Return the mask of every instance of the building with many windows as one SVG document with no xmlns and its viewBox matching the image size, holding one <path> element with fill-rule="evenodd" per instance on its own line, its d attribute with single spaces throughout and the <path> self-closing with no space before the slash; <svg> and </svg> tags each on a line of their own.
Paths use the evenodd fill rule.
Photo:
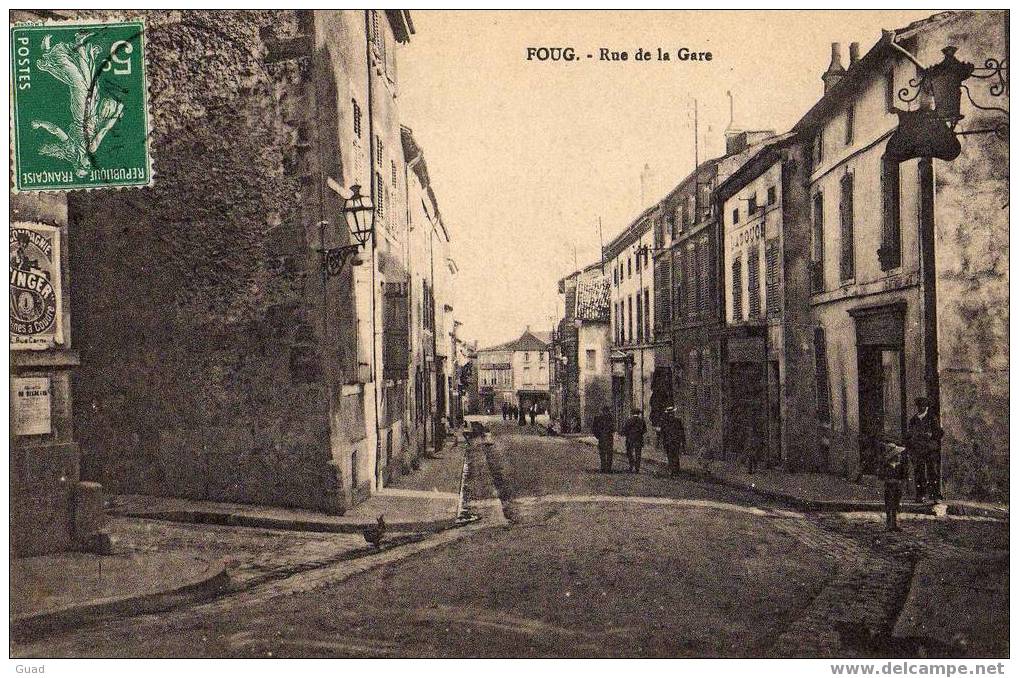
<svg viewBox="0 0 1019 678">
<path fill-rule="evenodd" d="M 648 413 L 655 364 L 654 331 L 654 280 L 655 270 L 653 266 L 655 224 L 662 218 L 660 206 L 656 204 L 644 212 L 603 248 L 603 257 L 606 277 L 611 280 L 610 311 L 613 352 L 610 357 L 612 368 L 612 408 L 618 424 L 637 408 Z"/>
<path fill-rule="evenodd" d="M 823 96 L 793 128 L 809 144 L 810 304 L 814 320 L 817 456 L 832 470 L 849 474 L 874 472 L 878 442 L 885 437 L 902 441 L 915 397 L 928 397 L 945 430 L 942 452 L 943 475 L 947 488 L 979 495 L 1007 493 L 1008 477 L 1007 304 L 1007 256 L 1000 248 L 1007 240 L 1008 142 L 980 129 L 993 129 L 1002 114 L 976 107 L 964 96 L 956 131 L 978 132 L 962 137 L 959 157 L 950 161 L 890 153 L 889 141 L 902 119 L 895 110 L 917 109 L 925 99 L 899 96 L 916 90 L 917 66 L 902 50 L 929 66 L 957 53 L 958 59 L 978 64 L 1008 52 L 1008 12 L 945 12 L 884 35 L 863 57 L 853 44 L 845 67 L 834 44 Z M 968 93 L 998 106 L 986 85 L 972 79 Z"/>
<path fill-rule="evenodd" d="M 506 343 L 477 350 L 477 358 L 479 369 L 479 395 L 483 412 L 497 413 L 504 404 L 527 408 L 536 403 L 542 411 L 548 411 L 550 398 L 550 375 L 549 356 L 551 341 L 551 332 L 532 332 L 529 326 L 520 337 Z"/>
</svg>

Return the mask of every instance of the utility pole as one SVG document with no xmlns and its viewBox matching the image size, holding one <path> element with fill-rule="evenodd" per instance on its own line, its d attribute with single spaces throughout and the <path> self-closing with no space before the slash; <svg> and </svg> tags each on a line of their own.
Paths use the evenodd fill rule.
<svg viewBox="0 0 1019 678">
<path fill-rule="evenodd" d="M 698 115 L 698 103 L 696 97 L 693 101 L 694 105 L 694 143 L 695 159 L 694 170 L 695 174 L 694 209 L 694 223 L 699 222 L 699 208 L 700 194 L 699 175 L 697 171 L 699 167 L 699 138 Z"/>
<path fill-rule="evenodd" d="M 604 274 L 604 244 L 602 226 L 602 220 L 599 214 L 598 221 L 599 241 L 600 247 L 599 251 L 600 259 L 600 270 L 603 276 Z"/>
</svg>

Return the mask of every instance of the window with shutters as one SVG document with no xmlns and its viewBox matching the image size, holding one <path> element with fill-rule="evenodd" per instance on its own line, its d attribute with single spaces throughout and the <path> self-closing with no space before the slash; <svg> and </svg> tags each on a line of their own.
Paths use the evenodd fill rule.
<svg viewBox="0 0 1019 678">
<path fill-rule="evenodd" d="M 352 99 L 352 109 L 353 127 L 354 133 L 357 138 L 361 138 L 361 110 L 358 102 L 354 99 Z"/>
<path fill-rule="evenodd" d="M 815 368 L 816 382 L 816 409 L 817 417 L 820 422 L 828 424 L 831 420 L 830 386 L 826 350 L 826 343 L 825 332 L 823 328 L 815 328 L 814 335 Z"/>
<path fill-rule="evenodd" d="M 812 292 L 820 292 L 824 290 L 824 206 L 823 195 L 819 192 L 813 196 L 812 223 L 812 246 L 810 267 Z"/>
<path fill-rule="evenodd" d="M 758 208 L 757 197 L 756 193 L 748 197 L 748 214 L 752 215 L 757 212 Z"/>
<path fill-rule="evenodd" d="M 391 182 L 393 187 L 396 187 L 397 183 L 397 173 L 396 168 L 395 161 L 391 161 Z"/>
<path fill-rule="evenodd" d="M 840 250 L 840 280 L 844 282 L 851 281 L 855 275 L 854 209 L 854 200 L 853 195 L 854 191 L 852 174 L 847 174 L 842 177 L 840 184 L 840 233 L 841 237 Z"/>
<path fill-rule="evenodd" d="M 675 293 L 676 314 L 677 320 L 681 321 L 687 316 L 685 287 L 687 284 L 687 273 L 685 265 L 685 250 L 679 250 L 674 253 L 673 260 L 674 279 L 673 281 Z"/>
<path fill-rule="evenodd" d="M 379 167 L 383 167 L 383 142 L 380 136 L 376 135 L 376 162 Z"/>
<path fill-rule="evenodd" d="M 697 244 L 698 260 L 698 313 L 703 316 L 709 312 L 710 259 L 708 249 L 708 241 L 706 237 L 702 237 Z"/>
<path fill-rule="evenodd" d="M 817 134 L 814 139 L 812 153 L 813 164 L 815 168 L 820 166 L 823 160 L 824 149 L 823 146 L 823 127 Z"/>
<path fill-rule="evenodd" d="M 852 145 L 854 137 L 855 115 L 855 107 L 851 102 L 846 111 L 845 118 L 845 135 L 844 139 L 846 145 Z"/>
<path fill-rule="evenodd" d="M 883 213 L 881 243 L 877 253 L 882 271 L 886 271 L 899 267 L 901 263 L 900 189 L 900 166 L 898 162 L 883 156 L 882 161 L 881 187 L 882 191 L 882 209 Z"/>
<path fill-rule="evenodd" d="M 775 185 L 767 188 L 767 204 L 772 205 L 776 203 L 777 199 L 777 191 Z"/>
<path fill-rule="evenodd" d="M 651 326 L 651 315 L 650 292 L 649 288 L 644 288 L 644 331 L 645 341 L 649 342 L 652 341 Z"/>
<path fill-rule="evenodd" d="M 633 297 L 631 294 L 627 299 L 627 319 L 626 336 L 624 339 L 624 343 L 632 343 L 634 336 L 634 327 L 633 323 L 634 319 L 633 314 Z"/>
<path fill-rule="evenodd" d="M 755 243 L 748 248 L 748 269 L 747 273 L 748 281 L 748 314 L 751 319 L 760 317 L 761 313 L 760 282 L 760 267 L 759 244 Z"/>
<path fill-rule="evenodd" d="M 697 280 L 696 253 L 695 244 L 691 241 L 687 246 L 685 263 L 686 271 L 685 285 L 684 285 L 687 307 L 687 313 L 689 317 L 694 317 L 698 314 L 697 301 Z"/>
<path fill-rule="evenodd" d="M 376 210 L 379 218 L 385 218 L 385 186 L 383 182 L 382 176 L 379 172 L 375 174 L 376 184 L 376 195 L 374 196 L 376 201 Z"/>
<path fill-rule="evenodd" d="M 777 237 L 766 241 L 765 245 L 766 291 L 766 307 L 769 318 L 781 314 L 781 301 L 779 295 L 779 242 Z"/>
<path fill-rule="evenodd" d="M 742 319 L 742 292 L 743 288 L 742 275 L 742 256 L 740 253 L 732 262 L 731 275 L 732 297 L 732 320 L 739 323 Z"/>
<path fill-rule="evenodd" d="M 409 364 L 407 282 L 384 282 L 383 287 L 383 371 L 385 379 L 407 379 Z"/>
<path fill-rule="evenodd" d="M 733 209 L 732 214 L 732 224 L 734 225 L 738 224 L 739 220 L 739 211 L 738 207 Z"/>
<path fill-rule="evenodd" d="M 643 315 L 642 296 L 639 289 L 636 296 L 637 336 L 636 334 L 637 343 L 642 343 L 644 338 L 643 325 Z"/>
<path fill-rule="evenodd" d="M 434 331 L 435 327 L 435 317 L 434 300 L 430 284 L 426 280 L 423 284 L 422 305 L 423 305 L 422 314 L 422 325 L 425 330 Z"/>
</svg>

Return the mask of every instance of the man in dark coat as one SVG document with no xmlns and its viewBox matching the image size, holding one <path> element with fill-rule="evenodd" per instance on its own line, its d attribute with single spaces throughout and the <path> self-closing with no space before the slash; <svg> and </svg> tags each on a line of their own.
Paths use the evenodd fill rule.
<svg viewBox="0 0 1019 678">
<path fill-rule="evenodd" d="M 535 425 L 538 407 L 536 403 L 531 405 L 528 413 L 531 426 Z"/>
<path fill-rule="evenodd" d="M 938 420 L 930 411 L 930 404 L 927 398 L 921 397 L 914 400 L 918 411 L 910 418 L 906 440 L 906 446 L 914 471 L 914 478 L 916 485 L 916 501 L 921 502 L 928 498 L 936 501 L 942 499 L 940 488 L 940 446 L 943 433 Z"/>
<path fill-rule="evenodd" d="M 668 459 L 670 474 L 674 476 L 678 475 L 680 468 L 679 464 L 680 456 L 685 452 L 685 431 L 681 420 L 676 416 L 674 407 L 667 407 L 661 421 L 661 434 L 665 451 Z"/>
<path fill-rule="evenodd" d="M 612 461 L 614 442 L 615 427 L 611 411 L 608 406 L 602 408 L 601 414 L 595 417 L 592 423 L 592 432 L 598 440 L 598 445 L 601 464 L 601 472 L 606 473 L 611 473 L 612 469 Z"/>
<path fill-rule="evenodd" d="M 623 433 L 625 437 L 626 445 L 626 452 L 629 464 L 629 471 L 635 473 L 639 473 L 645 434 L 647 428 L 642 415 L 642 411 L 638 409 L 633 412 L 623 425 Z"/>
<path fill-rule="evenodd" d="M 501 408 L 502 418 L 505 422 L 506 419 L 507 421 L 509 408 L 506 402 L 503 402 Z"/>
</svg>

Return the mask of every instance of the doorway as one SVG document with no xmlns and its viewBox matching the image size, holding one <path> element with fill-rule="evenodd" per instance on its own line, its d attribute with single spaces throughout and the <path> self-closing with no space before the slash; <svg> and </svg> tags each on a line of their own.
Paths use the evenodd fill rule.
<svg viewBox="0 0 1019 678">
<path fill-rule="evenodd" d="M 860 466 L 862 473 L 869 474 L 877 473 L 880 460 L 880 445 L 883 440 L 891 440 L 900 444 L 904 441 L 905 425 L 905 386 L 904 379 L 905 357 L 901 347 L 887 346 L 860 346 L 858 350 L 860 432 Z"/>
<path fill-rule="evenodd" d="M 763 462 L 767 448 L 767 438 L 766 401 L 767 389 L 764 365 L 759 362 L 734 362 L 729 364 L 730 372 L 729 394 L 731 394 L 729 424 L 729 447 L 727 459 L 734 462 L 744 459 L 755 458 Z"/>
</svg>

